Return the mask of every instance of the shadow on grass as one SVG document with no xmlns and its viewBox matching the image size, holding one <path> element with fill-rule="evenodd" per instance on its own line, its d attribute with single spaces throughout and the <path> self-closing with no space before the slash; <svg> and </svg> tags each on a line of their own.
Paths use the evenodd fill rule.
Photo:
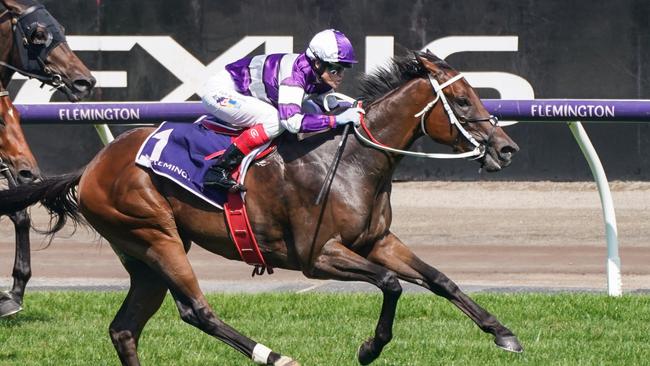
<svg viewBox="0 0 650 366">
<path fill-rule="evenodd" d="M 15 364 L 18 358 L 16 353 L 14 352 L 10 352 L 0 351 L 0 363 L 5 364 L 7 363 L 11 364 Z"/>
<path fill-rule="evenodd" d="M 6 329 L 19 327 L 28 324 L 40 322 L 45 322 L 52 321 L 54 318 L 50 315 L 44 312 L 32 311 L 28 313 L 18 313 L 4 318 L 0 318 L 0 328 L 4 328 Z M 0 353 L 0 358 L 5 356 Z"/>
</svg>

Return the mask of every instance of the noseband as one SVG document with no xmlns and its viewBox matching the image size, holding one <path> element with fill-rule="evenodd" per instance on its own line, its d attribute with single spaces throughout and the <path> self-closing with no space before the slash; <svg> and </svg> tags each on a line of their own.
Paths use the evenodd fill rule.
<svg viewBox="0 0 650 366">
<path fill-rule="evenodd" d="M 15 14 L 9 10 L 6 10 L 10 15 L 14 37 L 14 42 L 18 50 L 21 61 L 21 67 L 14 66 L 0 60 L 0 65 L 6 67 L 23 75 L 29 78 L 33 78 L 58 88 L 63 86 L 62 76 L 54 72 L 47 66 L 45 62 L 50 52 L 60 44 L 66 42 L 62 28 L 43 5 L 39 4 L 30 7 L 20 14 Z M 31 37 L 39 26 L 47 30 L 47 40 L 42 44 L 37 44 L 31 41 Z"/>
</svg>

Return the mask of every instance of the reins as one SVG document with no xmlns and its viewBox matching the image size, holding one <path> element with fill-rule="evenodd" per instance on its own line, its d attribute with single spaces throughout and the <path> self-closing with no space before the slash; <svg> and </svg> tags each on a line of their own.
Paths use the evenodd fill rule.
<svg viewBox="0 0 650 366">
<path fill-rule="evenodd" d="M 36 79 L 43 82 L 51 82 L 54 88 L 59 88 L 63 86 L 61 76 L 58 74 L 53 74 L 50 76 L 43 76 L 31 73 L 2 61 L 0 61 L 0 66 L 3 66 L 21 74 L 26 77 Z"/>
</svg>

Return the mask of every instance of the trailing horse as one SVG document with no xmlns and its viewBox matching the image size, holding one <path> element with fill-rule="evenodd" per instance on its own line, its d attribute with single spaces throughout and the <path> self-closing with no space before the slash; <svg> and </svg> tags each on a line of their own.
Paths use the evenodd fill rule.
<svg viewBox="0 0 650 366">
<path fill-rule="evenodd" d="M 362 129 L 356 130 L 358 139 L 350 138 L 343 151 L 329 191 L 322 205 L 313 204 L 342 135 L 339 129 L 300 140 L 293 134 L 284 134 L 279 138 L 277 151 L 253 164 L 246 179 L 246 205 L 253 230 L 268 266 L 300 271 L 310 278 L 369 282 L 383 292 L 383 303 L 374 335 L 362 343 L 358 351 L 358 361 L 365 365 L 375 360 L 392 337 L 392 328 L 397 303 L 402 291 L 399 279 L 420 285 L 449 300 L 495 340 L 496 345 L 508 351 L 521 352 L 522 348 L 513 333 L 466 295 L 445 275 L 422 261 L 391 231 L 391 178 L 402 156 L 398 151 L 407 149 L 424 134 L 477 161 L 488 171 L 497 171 L 508 165 L 518 148 L 488 113 L 475 92 L 456 70 L 430 53 L 395 58 L 391 66 L 360 81 L 367 115 Z M 137 346 L 143 327 L 160 306 L 167 291 L 171 292 L 183 320 L 233 347 L 258 364 L 273 365 L 298 365 L 297 361 L 275 352 L 245 336 L 219 319 L 204 297 L 186 254 L 192 242 L 229 259 L 240 259 L 229 236 L 223 212 L 194 197 L 168 180 L 134 164 L 136 152 L 153 129 L 145 128 L 128 131 L 102 150 L 81 172 L 44 180 L 0 193 L 0 210 L 21 209 L 40 201 L 57 220 L 52 232 L 58 231 L 67 219 L 88 223 L 109 241 L 131 278 L 130 290 L 110 326 L 110 336 L 123 365 L 138 365 Z"/>
<path fill-rule="evenodd" d="M 87 68 L 70 49 L 65 40 L 62 27 L 39 3 L 29 0 L 0 0 L 0 172 L 7 181 L 10 188 L 20 184 L 28 183 L 40 178 L 40 171 L 33 155 L 25 140 L 20 124 L 20 115 L 9 98 L 9 94 L 5 89 L 15 72 L 37 79 L 56 88 L 64 93 L 73 103 L 89 95 L 96 82 Z M 14 223 L 16 238 L 16 253 L 13 272 L 14 283 L 10 291 L 0 295 L 0 318 L 20 311 L 26 285 L 31 275 L 29 231 L 30 225 L 30 216 L 24 211 L 6 213 Z"/>
</svg>

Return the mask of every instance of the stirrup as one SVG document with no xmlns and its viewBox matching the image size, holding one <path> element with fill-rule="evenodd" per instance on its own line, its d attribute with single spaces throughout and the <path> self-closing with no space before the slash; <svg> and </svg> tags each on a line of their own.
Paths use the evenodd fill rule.
<svg viewBox="0 0 650 366">
<path fill-rule="evenodd" d="M 203 183 L 204 187 L 212 187 L 222 189 L 232 193 L 246 191 L 246 188 L 242 185 L 231 179 L 224 180 L 207 181 Z"/>
<path fill-rule="evenodd" d="M 227 192 L 234 193 L 243 192 L 247 191 L 246 187 L 243 185 L 238 183 L 234 185 L 227 189 L 229 191 Z"/>
</svg>

